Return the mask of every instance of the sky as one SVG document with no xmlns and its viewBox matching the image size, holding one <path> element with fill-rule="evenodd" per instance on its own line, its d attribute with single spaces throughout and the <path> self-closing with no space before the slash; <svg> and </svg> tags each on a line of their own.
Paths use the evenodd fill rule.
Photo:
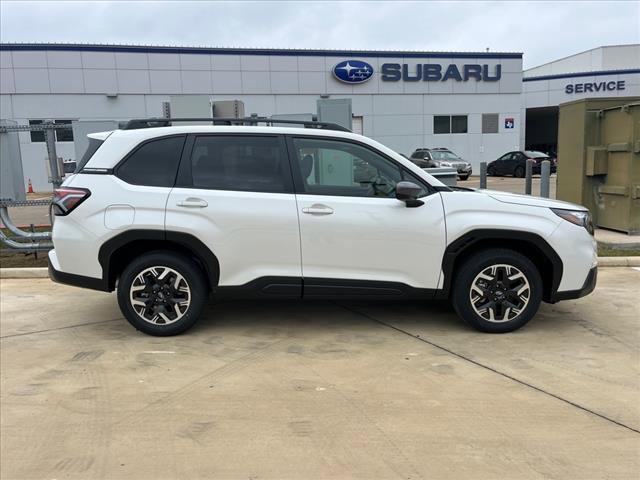
<svg viewBox="0 0 640 480">
<path fill-rule="evenodd" d="M 492 51 L 524 53 L 524 67 L 529 68 L 598 46 L 634 43 L 640 43 L 640 1 L 570 1 L 504 2 L 456 1 L 438 2 L 416 1 L 327 2 L 315 1 L 260 2 L 164 1 L 30 1 L 0 0 L 0 42 L 43 42 L 133 44 L 189 46 L 233 47 L 447 51 Z"/>
</svg>

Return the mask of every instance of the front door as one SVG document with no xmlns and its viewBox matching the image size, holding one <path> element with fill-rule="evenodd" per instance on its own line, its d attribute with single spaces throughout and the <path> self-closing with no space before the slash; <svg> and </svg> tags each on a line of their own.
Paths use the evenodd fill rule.
<svg viewBox="0 0 640 480">
<path fill-rule="evenodd" d="M 340 293 L 338 289 L 332 289 L 331 285 L 344 285 L 344 293 L 364 280 L 374 287 L 373 282 L 390 282 L 418 288 L 433 289 L 438 287 L 443 253 L 446 245 L 443 209 L 440 195 L 426 186 L 422 198 L 424 205 L 408 209 L 405 203 L 395 198 L 395 185 L 402 180 L 421 182 L 417 178 L 394 161 L 366 145 L 341 139 L 327 139 L 315 137 L 294 137 L 289 139 L 300 222 L 302 263 L 305 296 L 322 292 L 324 285 L 327 294 Z"/>
<path fill-rule="evenodd" d="M 274 279 L 264 284 L 265 289 L 273 285 L 278 286 L 265 293 L 284 292 L 283 287 L 288 287 L 287 293 L 296 295 L 294 285 L 298 285 L 298 297 L 300 293 L 301 266 L 298 215 L 292 185 L 290 166 L 283 137 L 275 135 L 218 134 L 188 136 L 180 168 L 177 184 L 169 195 L 166 211 L 166 230 L 193 234 L 208 247 L 219 260 L 219 286 L 245 286 L 251 282 Z"/>
</svg>

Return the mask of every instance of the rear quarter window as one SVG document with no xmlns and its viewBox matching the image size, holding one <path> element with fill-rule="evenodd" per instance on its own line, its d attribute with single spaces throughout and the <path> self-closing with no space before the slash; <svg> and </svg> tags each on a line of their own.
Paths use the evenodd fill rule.
<svg viewBox="0 0 640 480">
<path fill-rule="evenodd" d="M 186 136 L 167 137 L 148 141 L 134 149 L 116 170 L 116 176 L 122 180 L 130 184 L 146 186 L 173 187 L 175 182 L 177 171 Z"/>
</svg>

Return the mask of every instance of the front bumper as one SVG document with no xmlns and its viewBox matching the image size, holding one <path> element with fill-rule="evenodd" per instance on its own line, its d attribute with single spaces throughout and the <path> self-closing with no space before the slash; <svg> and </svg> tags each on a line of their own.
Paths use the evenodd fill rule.
<svg viewBox="0 0 640 480">
<path fill-rule="evenodd" d="M 565 291 L 559 292 L 555 292 L 552 296 L 550 303 L 554 303 L 560 301 L 580 298 L 585 296 L 591 293 L 595 289 L 597 281 L 597 266 L 594 266 L 589 272 L 585 281 L 583 285 L 580 289 L 576 290 Z"/>
</svg>

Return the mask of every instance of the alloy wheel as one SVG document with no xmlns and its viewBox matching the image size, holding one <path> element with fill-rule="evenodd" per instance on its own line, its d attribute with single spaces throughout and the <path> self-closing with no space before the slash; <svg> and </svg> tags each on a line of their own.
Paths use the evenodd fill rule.
<svg viewBox="0 0 640 480">
<path fill-rule="evenodd" d="M 130 303 L 137 315 L 145 321 L 157 325 L 165 325 L 173 323 L 183 317 L 189 308 L 191 300 L 191 291 L 188 283 L 184 277 L 174 269 L 164 266 L 153 266 L 144 270 L 136 276 L 130 287 Z"/>
<path fill-rule="evenodd" d="M 472 307 L 476 314 L 488 321 L 499 323 L 513 320 L 519 316 L 521 312 L 525 310 L 530 300 L 531 292 L 529 281 L 522 271 L 512 265 L 504 264 L 496 264 L 483 269 L 474 279 L 471 285 L 469 296 Z"/>
</svg>

